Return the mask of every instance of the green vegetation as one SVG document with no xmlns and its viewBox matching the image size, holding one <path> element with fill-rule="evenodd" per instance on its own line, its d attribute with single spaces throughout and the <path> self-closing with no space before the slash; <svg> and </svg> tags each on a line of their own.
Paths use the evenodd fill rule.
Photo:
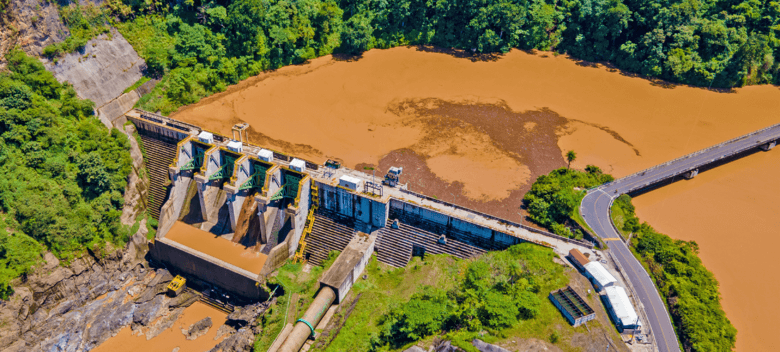
<svg viewBox="0 0 780 352">
<path fill-rule="evenodd" d="M 278 297 L 276 303 L 269 308 L 264 315 L 260 317 L 258 323 L 263 328 L 263 333 L 257 335 L 253 351 L 262 352 L 267 351 L 287 323 L 295 324 L 295 320 L 301 317 L 313 300 L 319 287 L 318 280 L 320 275 L 330 267 L 340 252 L 334 251 L 329 254 L 328 258 L 321 266 L 313 267 L 309 273 L 302 272 L 302 265 L 289 262 L 276 271 L 274 276 L 266 284 L 271 287 L 279 287 L 278 295 L 283 289 L 284 294 Z"/>
<path fill-rule="evenodd" d="M 104 33 L 109 33 L 106 11 L 102 8 L 89 3 L 82 5 L 76 2 L 64 6 L 60 6 L 59 10 L 60 16 L 64 24 L 68 27 L 70 34 L 65 41 L 57 43 L 52 43 L 43 49 L 42 55 L 51 59 L 82 49 L 90 39 Z"/>
<path fill-rule="evenodd" d="M 630 196 L 624 194 L 615 199 L 614 205 L 610 210 L 610 215 L 613 222 L 615 224 L 619 234 L 624 240 L 627 239 L 629 234 L 633 232 L 633 229 L 638 228 L 639 224 L 638 218 L 635 215 L 635 209 L 631 202 Z"/>
<path fill-rule="evenodd" d="M 417 341 L 430 341 L 439 336 L 451 340 L 456 345 L 473 349 L 469 342 L 476 337 L 491 342 L 510 336 L 524 338 L 534 337 L 545 340 L 553 334 L 559 334 L 558 346 L 565 350 L 574 350 L 569 344 L 572 334 L 585 332 L 584 327 L 572 328 L 547 297 L 550 291 L 569 284 L 563 266 L 552 262 L 555 255 L 552 250 L 531 244 L 519 244 L 504 251 L 487 253 L 474 260 L 462 260 L 446 255 L 427 255 L 423 260 L 415 259 L 405 268 L 388 268 L 372 258 L 364 273 L 367 277 L 356 282 L 340 313 L 333 316 L 333 321 L 343 321 L 346 311 L 352 312 L 339 331 L 330 331 L 326 341 L 315 345 L 314 349 L 330 351 L 383 351 L 391 349 L 401 349 Z"/>
<path fill-rule="evenodd" d="M 580 230 L 572 231 L 567 225 L 573 216 L 578 216 L 577 209 L 588 188 L 595 187 L 604 183 L 610 182 L 614 179 L 611 175 L 603 173 L 600 168 L 589 164 L 584 172 L 567 168 L 562 168 L 552 171 L 547 175 L 539 176 L 532 186 L 530 191 L 525 195 L 523 201 L 532 221 L 548 228 L 556 234 L 567 237 L 580 239 L 584 236 Z"/>
<path fill-rule="evenodd" d="M 612 209 L 618 211 L 625 217 L 623 223 L 618 225 L 624 232 L 634 232 L 631 243 L 631 249 L 647 269 L 667 303 L 677 332 L 685 350 L 698 351 L 732 351 L 735 345 L 737 331 L 726 316 L 721 306 L 717 280 L 703 265 L 698 256 L 698 245 L 693 241 L 675 240 L 666 235 L 658 233 L 647 223 L 640 223 L 634 212 L 630 197 L 624 195 L 615 200 Z"/>
<path fill-rule="evenodd" d="M 156 1 L 112 0 L 103 5 L 118 20 L 117 27 L 148 63 L 150 76 L 162 78 L 161 84 L 138 104 L 145 109 L 170 113 L 182 105 L 193 103 L 259 72 L 297 63 L 332 53 L 357 55 L 372 48 L 387 48 L 404 45 L 433 45 L 464 50 L 477 55 L 506 52 L 512 48 L 552 50 L 590 61 L 608 61 L 621 69 L 655 78 L 701 86 L 726 88 L 751 84 L 780 83 L 780 5 L 775 1 L 738 0 L 596 0 L 492 0 L 436 1 L 410 0 L 385 1 L 369 0 L 237 0 L 229 2 L 207 1 Z"/>
<path fill-rule="evenodd" d="M 126 88 L 123 92 L 123 94 L 125 94 L 136 89 L 142 85 L 150 80 L 150 78 L 146 76 L 143 76 L 137 81 L 132 85 Z"/>
<path fill-rule="evenodd" d="M 121 244 L 127 240 L 127 229 L 120 225 L 119 219 L 124 202 L 123 194 L 132 165 L 129 153 L 129 140 L 117 130 L 108 131 L 97 119 L 92 117 L 94 103 L 79 99 L 71 86 L 60 84 L 37 59 L 29 57 L 20 51 L 14 50 L 7 55 L 9 73 L 0 73 L 0 216 L 5 219 L 0 236 L 0 298 L 6 298 L 11 292 L 9 285 L 10 280 L 28 271 L 31 265 L 39 261 L 41 252 L 48 249 L 58 257 L 67 261 L 86 249 L 102 249 L 107 243 Z"/>
</svg>

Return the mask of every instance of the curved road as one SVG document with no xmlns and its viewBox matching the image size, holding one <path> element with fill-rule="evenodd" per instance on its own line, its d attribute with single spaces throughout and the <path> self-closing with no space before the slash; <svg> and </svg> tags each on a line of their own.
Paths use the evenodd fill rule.
<svg viewBox="0 0 780 352">
<path fill-rule="evenodd" d="M 620 238 L 611 223 L 610 210 L 613 199 L 620 195 L 639 190 L 669 179 L 683 175 L 704 166 L 755 148 L 766 146 L 771 142 L 780 140 L 780 123 L 671 161 L 603 185 L 588 192 L 580 206 L 581 214 L 589 226 L 603 239 L 623 269 L 643 306 L 658 348 L 662 352 L 676 352 L 681 350 L 668 313 L 659 293 L 645 270 Z"/>
</svg>

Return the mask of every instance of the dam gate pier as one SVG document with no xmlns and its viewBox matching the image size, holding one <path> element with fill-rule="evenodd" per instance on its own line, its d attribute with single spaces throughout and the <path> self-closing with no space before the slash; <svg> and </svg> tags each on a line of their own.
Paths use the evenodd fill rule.
<svg viewBox="0 0 780 352">
<path fill-rule="evenodd" d="M 160 208 L 152 210 L 160 222 L 151 252 L 153 259 L 189 277 L 214 285 L 243 299 L 256 301 L 268 299 L 270 294 L 264 283 L 269 276 L 289 259 L 309 261 L 312 265 L 320 265 L 331 251 L 344 251 L 359 234 L 371 236 L 370 252 L 375 253 L 379 261 L 395 267 L 404 267 L 415 253 L 419 255 L 444 253 L 463 258 L 470 258 L 491 250 L 501 250 L 518 243 L 528 242 L 551 248 L 564 257 L 573 247 L 585 252 L 591 252 L 594 244 L 562 237 L 409 191 L 405 185 L 396 182 L 391 186 L 373 182 L 372 176 L 334 163 L 323 165 L 251 144 L 246 133 L 248 125 L 234 125 L 232 138 L 163 116 L 139 110 L 132 110 L 125 115 L 136 127 L 151 155 L 165 154 L 167 158 L 158 158 L 155 164 L 169 163 L 165 169 L 158 165 L 151 169 L 151 194 L 165 194 L 158 202 Z"/>
</svg>

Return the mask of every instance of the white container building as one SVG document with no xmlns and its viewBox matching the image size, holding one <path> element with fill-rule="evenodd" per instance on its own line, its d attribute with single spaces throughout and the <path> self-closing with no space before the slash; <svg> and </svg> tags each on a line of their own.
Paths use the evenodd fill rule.
<svg viewBox="0 0 780 352">
<path fill-rule="evenodd" d="M 623 332 L 623 330 L 628 329 L 641 330 L 641 323 L 638 318 L 638 316 L 624 288 L 619 286 L 612 286 L 605 289 L 606 294 L 602 297 L 613 320 L 614 320 L 619 331 Z"/>
<path fill-rule="evenodd" d="M 227 143 L 227 148 L 230 150 L 238 153 L 242 153 L 243 149 L 243 147 L 242 142 L 236 141 L 231 141 Z"/>
<path fill-rule="evenodd" d="M 614 286 L 616 282 L 615 278 L 600 262 L 592 261 L 584 265 L 585 271 L 586 276 L 590 279 L 598 291 L 600 291 L 608 287 Z"/>
<path fill-rule="evenodd" d="M 258 153 L 258 158 L 261 160 L 268 162 L 273 162 L 274 157 L 273 156 L 273 152 L 269 150 L 265 149 L 261 149 Z"/>
<path fill-rule="evenodd" d="M 204 131 L 202 131 L 198 136 L 199 141 L 204 143 L 213 144 L 214 142 L 214 138 L 212 133 Z"/>
<path fill-rule="evenodd" d="M 359 192 L 363 182 L 361 179 L 347 175 L 344 175 L 339 178 L 339 186 L 341 186 L 349 189 L 356 192 Z"/>
<path fill-rule="evenodd" d="M 296 171 L 301 172 L 305 172 L 306 170 L 306 162 L 300 159 L 295 158 L 291 161 L 290 166 L 290 168 Z"/>
</svg>

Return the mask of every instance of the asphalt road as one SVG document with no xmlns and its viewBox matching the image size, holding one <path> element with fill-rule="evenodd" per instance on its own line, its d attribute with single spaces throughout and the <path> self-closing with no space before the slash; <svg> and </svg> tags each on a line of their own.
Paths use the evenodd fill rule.
<svg viewBox="0 0 780 352">
<path fill-rule="evenodd" d="M 632 286 L 643 306 L 658 347 L 661 352 L 674 352 L 681 350 L 668 313 L 659 293 L 645 270 L 620 238 L 611 223 L 610 212 L 612 200 L 620 195 L 645 188 L 674 177 L 681 177 L 685 173 L 700 167 L 760 146 L 770 141 L 780 139 L 780 124 L 778 124 L 688 155 L 620 179 L 591 190 L 582 201 L 580 208 L 583 217 L 587 223 L 605 242 L 617 260 L 622 266 Z"/>
</svg>

